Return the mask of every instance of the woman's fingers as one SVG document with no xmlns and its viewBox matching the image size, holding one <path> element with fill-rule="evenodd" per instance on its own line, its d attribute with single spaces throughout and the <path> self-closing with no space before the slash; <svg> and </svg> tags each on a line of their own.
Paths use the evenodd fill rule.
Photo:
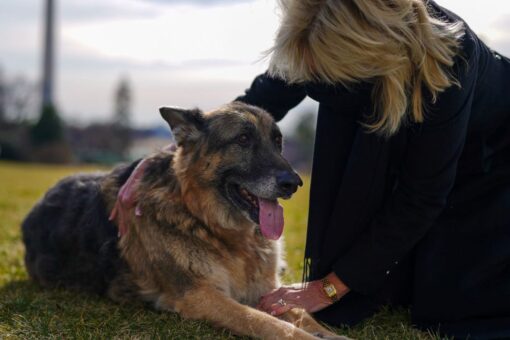
<svg viewBox="0 0 510 340">
<path fill-rule="evenodd" d="M 261 299 L 268 296 L 271 296 L 277 293 L 281 293 L 282 294 L 288 291 L 289 290 L 296 290 L 301 288 L 302 284 L 300 283 L 295 283 L 288 286 L 282 286 L 271 291 L 263 295 L 262 295 Z"/>
<path fill-rule="evenodd" d="M 280 303 L 276 303 L 271 306 L 271 310 L 269 313 L 274 316 L 278 316 L 283 314 L 292 309 L 293 308 L 300 307 L 290 303 L 286 303 L 283 305 Z"/>
<path fill-rule="evenodd" d="M 294 307 L 305 307 L 301 305 L 303 304 L 302 298 L 306 291 L 302 288 L 302 284 L 296 284 L 289 286 L 284 286 L 274 290 L 266 294 L 261 297 L 257 306 L 257 309 L 270 313 L 275 312 L 279 315 L 285 312 Z M 287 305 L 283 307 L 282 303 L 282 302 Z M 286 307 L 291 306 L 290 308 Z M 277 310 L 275 311 L 275 307 Z"/>
<path fill-rule="evenodd" d="M 283 314 L 293 308 L 301 308 L 312 313 L 323 309 L 329 306 L 332 302 L 324 296 L 320 288 L 318 288 L 321 283 L 318 281 L 314 281 L 305 287 L 300 289 L 296 287 L 289 288 L 287 287 L 283 287 L 263 296 L 257 308 L 270 314 L 276 316 Z"/>
<path fill-rule="evenodd" d="M 279 293 L 278 295 L 272 296 L 266 296 L 261 299 L 257 307 L 259 309 L 264 311 L 269 312 L 270 310 L 271 305 L 275 303 L 279 298 Z"/>
<path fill-rule="evenodd" d="M 278 300 L 286 291 L 286 289 L 282 287 L 280 287 L 280 288 L 272 290 L 272 291 L 264 295 L 260 298 L 258 306 L 261 306 L 263 310 L 265 306 L 266 310 L 272 304 Z"/>
<path fill-rule="evenodd" d="M 264 310 L 272 315 L 280 315 L 295 307 L 304 307 L 300 304 L 302 303 L 300 294 L 296 294 L 291 291 L 286 291 L 285 293 L 278 297 L 278 299 L 271 301 L 271 303 L 265 306 Z"/>
<path fill-rule="evenodd" d="M 313 298 L 307 291 L 303 290 L 291 290 L 283 294 L 280 299 L 273 303 L 269 308 L 268 312 L 272 315 L 280 315 L 293 308 L 302 308 L 306 310 L 312 305 L 314 304 Z"/>
</svg>

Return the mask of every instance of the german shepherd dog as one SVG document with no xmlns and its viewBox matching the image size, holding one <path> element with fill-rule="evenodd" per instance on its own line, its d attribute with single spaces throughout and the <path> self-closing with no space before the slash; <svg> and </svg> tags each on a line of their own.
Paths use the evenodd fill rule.
<svg viewBox="0 0 510 340">
<path fill-rule="evenodd" d="M 137 208 L 129 211 L 126 230 L 118 236 L 119 225 L 108 218 L 117 201 L 119 190 L 131 175 L 138 162 L 118 167 L 109 173 L 72 176 L 64 179 L 46 193 L 22 223 L 23 238 L 26 248 L 26 266 L 31 279 L 46 287 L 68 287 L 104 294 L 115 301 L 122 302 L 138 299 L 151 302 L 158 309 L 176 312 L 186 318 L 207 320 L 215 325 L 227 328 L 238 334 L 267 339 L 313 339 L 319 337 L 342 339 L 321 326 L 302 310 L 293 309 L 279 319 L 255 309 L 261 295 L 280 286 L 279 273 L 283 263 L 279 239 L 283 229 L 283 212 L 276 199 L 290 198 L 302 182 L 282 155 L 282 136 L 271 115 L 259 108 L 236 102 L 206 114 L 198 110 L 187 110 L 161 107 L 160 112 L 172 129 L 177 145 L 174 151 L 162 151 L 145 159 L 146 167 L 136 187 Z"/>
</svg>

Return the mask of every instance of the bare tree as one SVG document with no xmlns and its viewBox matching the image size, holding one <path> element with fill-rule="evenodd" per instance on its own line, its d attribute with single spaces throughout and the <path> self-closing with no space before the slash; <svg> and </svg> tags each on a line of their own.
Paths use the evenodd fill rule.
<svg viewBox="0 0 510 340">
<path fill-rule="evenodd" d="M 122 127 L 126 127 L 126 128 L 130 126 L 131 109 L 132 101 L 132 93 L 130 84 L 127 78 L 122 78 L 119 83 L 115 92 L 114 105 L 115 103 L 114 116 L 114 123 Z"/>
<path fill-rule="evenodd" d="M 122 78 L 119 82 L 114 94 L 114 105 L 113 128 L 114 133 L 111 140 L 111 150 L 124 158 L 127 157 L 128 150 L 130 146 L 132 136 L 130 127 L 132 98 L 132 92 L 130 84 L 127 78 Z"/>
<path fill-rule="evenodd" d="M 317 115 L 312 112 L 308 112 L 303 115 L 301 119 L 297 125 L 293 136 L 300 145 L 304 153 L 311 156 L 313 152 L 314 143 L 316 127 L 316 123 Z"/>
<path fill-rule="evenodd" d="M 37 93 L 36 95 L 37 86 L 30 82 L 23 76 L 18 76 L 13 79 L 4 82 L 3 96 L 4 104 L 4 119 L 15 123 L 19 123 L 30 119 L 35 118 L 37 109 L 36 107 L 37 103 Z"/>
</svg>

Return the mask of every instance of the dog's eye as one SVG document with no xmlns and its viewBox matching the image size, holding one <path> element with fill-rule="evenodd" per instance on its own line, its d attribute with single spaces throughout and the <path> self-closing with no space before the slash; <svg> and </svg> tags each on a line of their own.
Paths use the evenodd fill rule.
<svg viewBox="0 0 510 340">
<path fill-rule="evenodd" d="M 244 147 L 246 147 L 250 145 L 250 138 L 247 134 L 243 134 L 238 137 L 238 144 Z"/>
</svg>

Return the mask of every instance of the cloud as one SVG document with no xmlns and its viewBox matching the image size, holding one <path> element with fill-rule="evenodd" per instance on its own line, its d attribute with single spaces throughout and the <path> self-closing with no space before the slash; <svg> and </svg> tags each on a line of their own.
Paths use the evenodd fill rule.
<svg viewBox="0 0 510 340">
<path fill-rule="evenodd" d="M 498 52 L 506 56 L 510 56 L 510 13 L 507 14 L 499 15 L 493 18 L 492 22 L 489 29 L 490 33 L 488 34 L 483 34 L 484 40 L 489 46 Z"/>
<path fill-rule="evenodd" d="M 15 24 L 19 25 L 23 25 L 27 23 L 31 23 L 39 19 L 42 15 L 42 1 L 28 0 L 19 0 L 15 1 L 0 1 L 0 29 L 10 28 L 9 26 Z"/>
<path fill-rule="evenodd" d="M 59 67 L 68 72 L 75 70 L 85 71 L 89 72 L 94 71 L 117 70 L 144 71 L 154 70 L 158 71 L 163 70 L 169 71 L 190 70 L 197 72 L 201 72 L 205 69 L 212 69 L 216 68 L 221 69 L 232 67 L 242 67 L 247 66 L 247 62 L 229 59 L 210 58 L 196 59 L 190 59 L 174 63 L 163 61 L 148 62 L 138 61 L 123 57 L 107 57 L 99 55 L 93 51 L 89 50 L 77 45 L 68 42 L 64 42 L 61 47 L 61 51 L 59 57 Z"/>
<path fill-rule="evenodd" d="M 125 0 L 121 3 L 117 0 L 113 1 L 95 0 L 67 0 L 59 3 L 60 7 L 60 14 L 63 21 L 91 21 L 122 18 L 122 19 L 137 18 L 145 18 L 158 15 L 158 6 L 143 1 Z"/>
<path fill-rule="evenodd" d="M 499 29 L 504 30 L 508 32 L 510 29 L 510 13 L 501 16 L 494 20 L 494 26 L 498 28 Z"/>
<path fill-rule="evenodd" d="M 74 22 L 95 21 L 122 18 L 122 19 L 145 18 L 158 15 L 161 9 L 161 5 L 155 1 L 124 0 L 67 0 L 56 2 L 56 19 L 60 22 Z M 28 24 L 32 25 L 41 23 L 43 16 L 44 2 L 40 0 L 18 0 L 14 1 L 0 1 L 0 29 L 16 29 Z"/>
<path fill-rule="evenodd" d="M 509 38 L 498 40 L 497 40 L 489 44 L 489 46 L 499 53 L 507 57 L 508 58 L 510 58 L 510 37 L 507 37 Z"/>
<path fill-rule="evenodd" d="M 179 64 L 195 60 L 226 60 L 234 62 L 253 63 L 258 61 L 262 52 L 270 47 L 278 24 L 278 19 L 273 10 L 274 4 L 264 1 L 256 1 L 235 6 L 196 7 L 179 6 L 160 9 L 160 14 L 153 18 L 125 19 L 68 25 L 62 32 L 62 39 L 88 49 L 105 58 L 122 58 L 144 63 L 163 62 L 170 64 Z"/>
<path fill-rule="evenodd" d="M 154 3 L 166 5 L 174 5 L 178 4 L 180 5 L 185 4 L 189 4 L 203 6 L 226 5 L 233 5 L 245 2 L 252 2 L 255 0 L 142 0 L 140 1 Z"/>
</svg>

